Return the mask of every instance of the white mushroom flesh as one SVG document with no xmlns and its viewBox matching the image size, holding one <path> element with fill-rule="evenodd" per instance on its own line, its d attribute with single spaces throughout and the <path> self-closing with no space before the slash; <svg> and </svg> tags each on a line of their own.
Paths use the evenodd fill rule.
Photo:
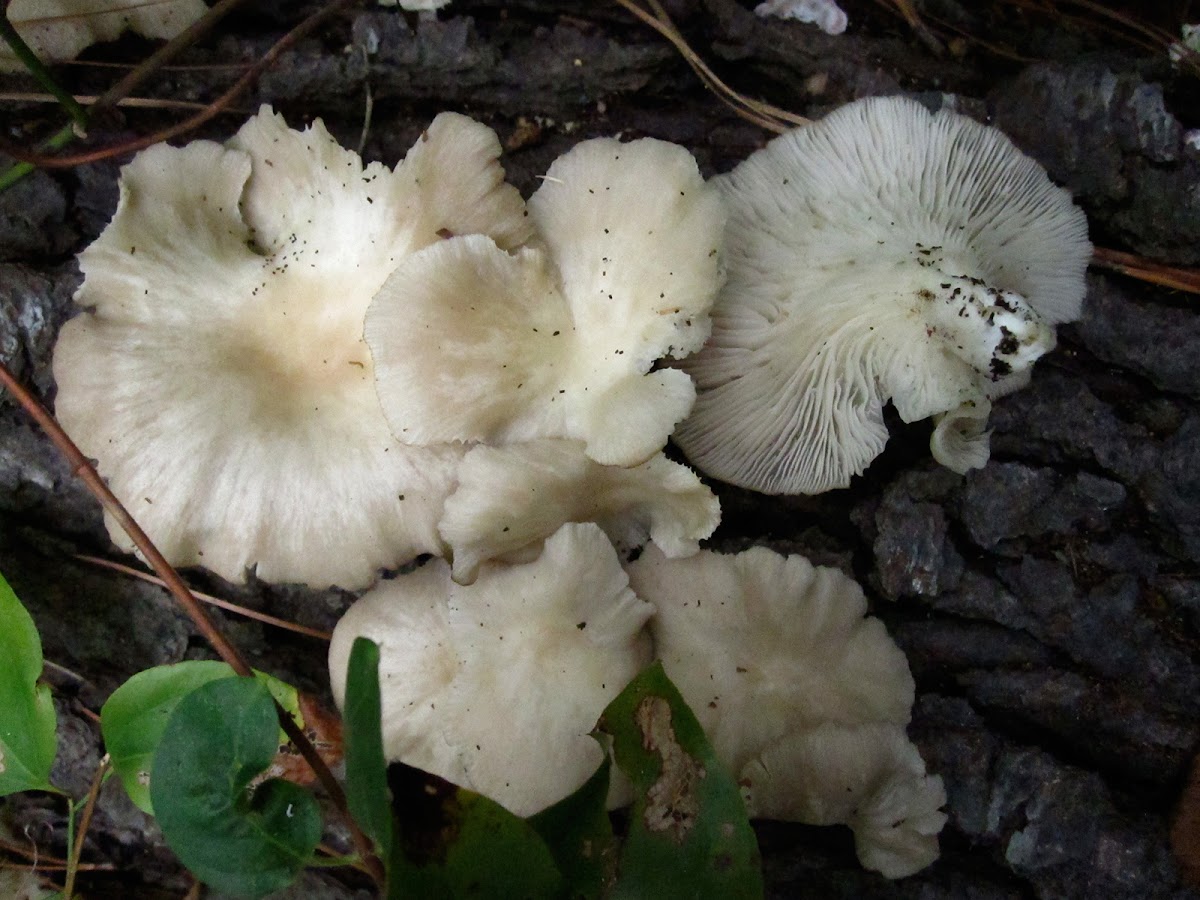
<svg viewBox="0 0 1200 900">
<path fill-rule="evenodd" d="M 826 724 L 807 731 L 791 734 L 771 745 L 741 770 L 738 778 L 750 816 L 821 825 L 846 824 L 853 830 L 858 858 L 863 865 L 892 879 L 906 877 L 933 863 L 939 856 L 938 835 L 948 818 L 941 810 L 947 799 L 941 777 L 927 775 L 924 762 L 899 725 L 867 724 L 848 727 Z"/>
</svg>

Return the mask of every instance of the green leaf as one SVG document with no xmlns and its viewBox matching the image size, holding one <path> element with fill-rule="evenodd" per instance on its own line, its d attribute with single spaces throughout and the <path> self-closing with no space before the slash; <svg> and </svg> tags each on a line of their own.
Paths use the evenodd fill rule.
<svg viewBox="0 0 1200 900">
<path fill-rule="evenodd" d="M 35 624 L 6 581 L 0 576 L 0 667 L 0 796 L 26 790 L 54 790 L 48 779 L 56 752 L 56 715 L 48 686 L 37 683 L 44 667 L 40 640 Z"/>
<path fill-rule="evenodd" d="M 694 716 L 658 662 L 633 680 L 604 712 L 598 728 L 613 738 L 613 754 L 618 767 L 630 777 L 636 790 L 629 831 L 620 859 L 618 880 L 611 897 L 668 899 L 697 897 L 760 898 L 763 892 L 759 852 L 737 785 L 719 763 Z"/>
<path fill-rule="evenodd" d="M 236 673 L 227 663 L 216 661 L 187 661 L 178 664 L 159 666 L 137 673 L 115 691 L 101 709 L 101 727 L 105 745 L 113 767 L 131 800 L 143 811 L 154 814 L 149 785 L 154 754 L 169 719 L 180 700 L 201 686 L 218 679 L 236 677 Z M 264 673 L 255 672 L 256 677 L 261 680 L 290 715 L 302 725 L 296 688 Z M 287 741 L 281 732 L 280 743 Z"/>
<path fill-rule="evenodd" d="M 561 896 L 564 884 L 549 849 L 528 822 L 489 799 L 413 768 L 395 763 L 387 771 L 395 810 L 399 810 L 396 857 L 392 861 L 388 900 L 416 897 L 469 898 L 473 897 L 544 898 Z"/>
<path fill-rule="evenodd" d="M 238 896 L 259 897 L 287 886 L 307 864 L 323 830 L 317 802 L 304 789 L 279 779 L 266 780 L 251 791 L 250 784 L 270 765 L 279 744 L 279 725 L 269 689 L 258 679 L 223 678 L 201 686 L 179 701 L 168 721 L 153 760 L 150 794 L 164 838 L 183 864 L 201 880 L 222 891 Z"/>
<path fill-rule="evenodd" d="M 376 851 L 387 866 L 393 851 L 392 811 L 387 786 L 387 775 L 381 735 L 381 702 L 378 676 L 379 648 L 373 641 L 359 636 L 354 642 L 349 659 L 343 715 L 347 799 L 350 812 L 365 834 L 375 842 Z"/>
<path fill-rule="evenodd" d="M 571 795 L 527 820 L 545 842 L 566 882 L 568 898 L 600 898 L 615 875 L 615 849 L 612 828 L 607 809 L 611 762 L 607 757 L 590 779 Z"/>
<path fill-rule="evenodd" d="M 351 812 L 366 834 L 372 838 L 388 873 L 387 898 L 435 897 L 558 897 L 562 881 L 549 849 L 530 824 L 488 799 L 400 763 L 386 767 L 380 727 L 381 708 L 378 675 L 379 648 L 368 639 L 358 638 L 351 649 L 343 714 L 347 799 Z"/>
<path fill-rule="evenodd" d="M 154 667 L 134 675 L 115 691 L 101 709 L 101 726 L 104 743 L 113 767 L 131 800 L 143 811 L 153 814 L 149 785 L 153 756 L 172 713 L 183 698 L 201 686 L 215 680 L 234 676 L 234 672 L 226 663 L 211 661 L 190 661 L 177 664 Z"/>
</svg>

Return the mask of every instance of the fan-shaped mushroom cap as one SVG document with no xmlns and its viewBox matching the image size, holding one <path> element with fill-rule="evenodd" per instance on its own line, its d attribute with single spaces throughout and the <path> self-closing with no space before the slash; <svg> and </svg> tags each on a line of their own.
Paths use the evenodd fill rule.
<svg viewBox="0 0 1200 900">
<path fill-rule="evenodd" d="M 336 627 L 329 654 L 335 697 L 343 703 L 346 665 L 355 636 L 367 635 L 381 644 L 380 674 L 386 754 L 491 797 L 518 815 L 529 815 L 550 805 L 582 785 L 604 758 L 600 747 L 589 735 L 608 702 L 650 661 L 649 638 L 643 627 L 653 608 L 635 597 L 610 542 L 595 524 L 568 524 L 551 537 L 535 562 L 514 566 L 485 564 L 472 586 L 455 585 L 448 565 L 438 559 L 426 565 L 417 579 L 404 575 L 378 586 L 362 598 Z M 413 670 L 432 664 L 437 676 L 407 679 Z M 430 633 L 410 634 L 411 629 L 429 625 Z"/>
<path fill-rule="evenodd" d="M 390 277 L 368 312 L 366 336 L 376 359 L 380 396 L 395 433 L 404 441 L 421 444 L 458 440 L 500 444 L 550 437 L 582 440 L 590 457 L 605 464 L 634 465 L 650 459 L 691 406 L 695 392 L 689 377 L 676 370 L 648 371 L 658 358 L 685 355 L 701 345 L 708 333 L 707 313 L 721 279 L 718 251 L 725 216 L 715 191 L 703 183 L 692 157 L 680 147 L 647 138 L 624 145 L 610 138 L 583 142 L 555 162 L 529 204 L 529 214 L 545 246 L 510 255 L 485 237 L 453 238 L 414 256 Z"/>
<path fill-rule="evenodd" d="M 203 0 L 155 0 L 151 2 L 124 0 L 11 0 L 6 10 L 9 20 L 26 43 L 45 63 L 72 59 L 93 43 L 114 40 L 127 29 L 149 38 L 172 39 L 209 10 Z M 5 42 L 0 42 L 0 71 L 19 71 L 23 66 Z"/>
<path fill-rule="evenodd" d="M 520 196 L 502 182 L 498 141 L 490 130 L 456 114 L 440 115 L 395 172 L 340 148 L 319 122 L 298 133 L 264 107 L 226 147 L 202 140 L 182 148 L 153 146 L 122 170 L 120 204 L 111 224 L 79 258 L 85 280 L 75 299 L 86 310 L 64 326 L 54 355 L 58 417 L 169 560 L 178 566 L 200 564 L 235 582 L 253 565 L 262 579 L 366 587 L 379 570 L 443 548 L 435 528 L 462 448 L 404 446 L 390 433 L 375 392 L 372 357 L 361 335 L 366 306 L 400 258 L 436 240 L 440 229 L 485 229 L 509 246 L 528 236 Z M 112 520 L 108 532 L 119 545 L 131 546 Z"/>
<path fill-rule="evenodd" d="M 597 522 L 620 551 L 631 550 L 651 540 L 671 558 L 694 554 L 720 521 L 720 502 L 692 471 L 658 454 L 645 463 L 629 468 L 600 465 L 586 456 L 581 441 L 541 440 L 498 448 L 478 446 L 467 453 L 458 471 L 458 486 L 446 503 L 439 531 L 451 550 L 456 581 L 470 581 L 483 559 L 517 559 L 521 553 L 538 553 L 541 541 L 567 522 Z"/>
<path fill-rule="evenodd" d="M 705 551 L 683 559 L 668 560 L 652 545 L 627 569 L 634 592 L 657 608 L 651 627 L 657 657 L 701 722 L 720 759 L 736 773 L 773 742 L 790 733 L 806 731 L 826 722 L 849 726 L 872 721 L 904 726 L 910 717 L 915 688 L 905 658 L 878 619 L 866 617 L 866 599 L 857 584 L 836 569 L 814 566 L 801 556 L 784 557 L 764 548 L 754 548 L 732 556 Z"/>
<path fill-rule="evenodd" d="M 390 759 L 403 760 L 428 771 L 459 774 L 456 750 L 442 739 L 442 715 L 436 704 L 462 668 L 462 660 L 454 645 L 447 598 L 447 565 L 435 559 L 412 572 L 379 583 L 352 605 L 338 622 L 330 642 L 328 658 L 332 691 L 339 707 L 344 707 L 348 665 L 354 640 L 363 636 L 378 644 L 380 651 L 379 678 L 383 713 L 381 722 L 382 740 Z"/>
<path fill-rule="evenodd" d="M 904 735 L 915 693 L 906 659 L 877 619 L 864 617 L 867 603 L 859 586 L 836 569 L 816 567 L 800 556 L 784 557 L 760 547 L 729 557 L 706 551 L 684 559 L 668 560 L 651 546 L 627 568 L 634 591 L 657 608 L 651 626 L 656 655 L 704 727 L 720 760 L 739 776 L 750 815 L 823 825 L 847 824 L 854 829 L 861 863 L 895 879 L 924 867 L 937 858 L 937 834 L 946 818 L 936 810 L 946 801 L 940 779 L 927 777 L 921 756 Z"/>
<path fill-rule="evenodd" d="M 948 818 L 940 810 L 947 800 L 941 777 L 927 775 L 923 759 L 898 725 L 870 724 L 848 727 L 828 724 L 788 736 L 769 746 L 741 770 L 739 780 L 750 816 L 819 825 L 846 824 L 854 831 L 857 853 L 861 864 L 892 879 L 911 875 L 938 859 L 938 835 Z"/>
<path fill-rule="evenodd" d="M 777 138 L 717 182 L 731 210 L 725 237 L 729 278 L 713 309 L 713 333 L 704 349 L 680 365 L 697 380 L 696 408 L 675 434 L 690 459 L 706 474 L 766 493 L 814 493 L 845 485 L 881 451 L 887 436 L 881 412 L 889 397 L 906 422 L 984 402 L 1025 384 L 1032 361 L 1054 346 L 1053 324 L 1077 318 L 1084 291 L 1083 276 L 1090 254 L 1085 217 L 1035 162 L 1021 154 L 1001 132 L 945 110 L 935 114 L 904 98 L 875 98 L 849 104 L 820 121 Z M 972 452 L 939 456 L 941 462 L 961 470 L 986 460 L 986 438 L 977 427 Z M 948 445 L 934 441 L 935 456 Z"/>
</svg>

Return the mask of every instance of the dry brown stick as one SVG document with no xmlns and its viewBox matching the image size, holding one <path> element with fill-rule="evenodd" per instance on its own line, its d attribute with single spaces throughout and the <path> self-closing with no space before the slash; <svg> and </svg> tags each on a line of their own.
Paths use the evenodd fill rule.
<svg viewBox="0 0 1200 900">
<path fill-rule="evenodd" d="M 898 12 L 921 42 L 936 55 L 940 56 L 944 54 L 946 49 L 942 43 L 923 21 L 912 0 L 876 0 L 881 5 L 891 8 Z"/>
<path fill-rule="evenodd" d="M 238 615 L 321 640 L 330 641 L 332 637 L 331 633 L 308 627 L 250 609 L 205 593 L 191 589 L 192 595 L 203 602 Z M 75 554 L 75 559 L 123 574 L 163 588 L 167 587 L 163 580 L 155 576 L 126 565 L 98 557 L 82 554 Z"/>
<path fill-rule="evenodd" d="M 0 835 L 0 850 L 19 856 L 26 860 L 30 861 L 32 868 L 39 869 L 44 867 L 49 868 L 63 868 L 68 864 L 68 860 L 43 853 L 37 845 L 31 841 L 28 848 Z M 5 862 L 0 862 L 0 867 L 6 867 Z"/>
<path fill-rule="evenodd" d="M 65 862 L 54 862 L 43 859 L 31 858 L 30 863 L 19 863 L 0 860 L 0 870 L 27 870 L 49 872 L 65 871 L 69 865 Z M 99 871 L 110 872 L 118 870 L 116 864 L 110 863 L 79 863 L 76 867 L 76 871 Z"/>
<path fill-rule="evenodd" d="M 138 97 L 125 97 L 115 102 L 114 106 L 156 109 L 179 109 L 196 110 L 206 108 L 208 104 L 198 102 Z M 32 92 L 0 92 L 0 102 L 49 104 L 59 102 L 52 94 Z M 73 99 L 83 107 L 93 106 L 99 102 L 99 95 L 73 95 Z"/>
<path fill-rule="evenodd" d="M 0 380 L 66 458 L 75 473 L 101 503 L 107 512 L 128 535 L 166 584 L 168 589 L 189 615 L 202 634 L 222 659 L 240 675 L 249 676 L 251 670 L 236 649 L 216 627 L 174 569 L 161 554 L 142 529 L 108 487 L 72 440 L 50 414 L 15 378 L 7 367 L 0 363 Z"/>
<path fill-rule="evenodd" d="M 768 104 L 744 96 L 723 82 L 687 43 L 671 21 L 664 8 L 654 0 L 648 0 L 653 10 L 649 12 L 631 0 L 614 0 L 618 4 L 671 43 L 707 87 L 740 116 L 767 130 L 780 133 L 793 126 L 807 124 L 809 120 Z"/>
<path fill-rule="evenodd" d="M 185 29 L 136 66 L 126 75 L 102 94 L 97 103 L 97 109 L 107 106 L 129 95 L 149 77 L 181 52 L 209 33 L 218 23 L 245 0 L 221 0 L 210 8 L 206 14 Z"/>
<path fill-rule="evenodd" d="M 240 676 L 251 676 L 252 670 L 232 644 L 214 624 L 188 587 L 113 493 L 65 431 L 33 395 L 20 384 L 4 364 L 0 362 L 0 381 L 13 395 L 67 459 L 73 470 L 130 538 L 220 657 Z M 276 702 L 277 715 L 284 732 L 311 768 L 336 807 L 343 815 L 349 825 L 356 849 L 370 869 L 377 882 L 383 884 L 383 867 L 374 856 L 372 844 L 350 815 L 344 791 L 302 730 L 288 713 Z"/>
<path fill-rule="evenodd" d="M 352 4 L 356 0 L 334 0 L 329 5 L 311 15 L 282 37 L 224 93 L 197 114 L 181 122 L 149 135 L 143 136 L 114 147 L 107 147 L 70 155 L 59 155 L 31 153 L 5 142 L 0 148 L 7 154 L 20 161 L 43 168 L 69 168 L 136 151 L 179 136 L 195 129 L 220 114 L 289 48 L 309 34 L 338 11 Z M 102 95 L 97 105 L 103 102 L 114 92 L 115 88 Z M 130 79 L 123 79 L 121 85 Z"/>
<path fill-rule="evenodd" d="M 1200 294 L 1200 269 L 1176 267 L 1154 262 L 1130 253 L 1095 246 L 1092 261 L 1093 265 L 1164 287 Z"/>
</svg>

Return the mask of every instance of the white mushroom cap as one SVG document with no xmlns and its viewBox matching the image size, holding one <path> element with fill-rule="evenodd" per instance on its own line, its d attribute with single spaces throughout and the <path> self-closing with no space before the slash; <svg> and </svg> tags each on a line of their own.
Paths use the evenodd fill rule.
<svg viewBox="0 0 1200 900">
<path fill-rule="evenodd" d="M 546 439 L 499 448 L 479 446 L 467 452 L 458 471 L 458 486 L 446 503 L 439 531 L 452 552 L 455 580 L 470 581 L 482 560 L 500 558 L 508 560 L 539 552 L 541 542 L 566 522 L 597 522 L 621 553 L 652 541 L 670 558 L 697 553 L 700 541 L 712 534 L 720 520 L 720 502 L 692 471 L 658 454 L 645 463 L 629 468 L 600 465 L 586 456 L 581 442 Z"/>
<path fill-rule="evenodd" d="M 152 2 L 124 0 L 11 0 L 6 9 L 7 16 L 20 35 L 41 60 L 50 62 L 73 59 L 90 44 L 117 39 L 127 28 L 148 38 L 172 39 L 209 10 L 203 0 L 156 0 Z M 24 68 L 5 42 L 0 42 L 0 71 L 13 71 Z"/>
<path fill-rule="evenodd" d="M 634 596 L 610 542 L 595 524 L 569 524 L 547 540 L 541 556 L 529 564 L 513 566 L 485 564 L 472 586 L 453 583 L 448 565 L 438 559 L 426 565 L 417 579 L 406 575 L 380 585 L 359 601 L 336 628 L 329 656 L 335 695 L 342 703 L 345 667 L 355 635 L 366 634 L 381 644 L 381 679 L 385 754 L 491 797 L 518 815 L 530 815 L 566 796 L 585 782 L 604 758 L 598 743 L 588 735 L 606 706 L 650 660 L 649 638 L 643 628 L 653 609 Z M 430 664 L 437 675 L 408 679 L 409 674 Z M 408 629 L 429 626 L 429 633 L 405 634 Z M 609 797 L 619 803 L 619 789 Z"/>
<path fill-rule="evenodd" d="M 948 818 L 940 810 L 947 800 L 941 777 L 927 775 L 924 762 L 899 725 L 869 724 L 848 727 L 828 724 L 787 736 L 767 748 L 741 770 L 739 780 L 750 816 L 819 825 L 846 824 L 853 830 L 859 862 L 893 880 L 913 874 L 938 859 L 938 835 Z"/>
<path fill-rule="evenodd" d="M 448 567 L 441 560 L 434 560 L 412 572 L 379 583 L 349 608 L 338 622 L 330 642 L 328 658 L 332 693 L 340 708 L 344 708 L 348 666 L 354 639 L 364 636 L 378 644 L 380 652 L 379 678 L 383 713 L 381 721 L 382 740 L 389 759 L 399 760 L 461 782 L 462 774 L 457 751 L 443 739 L 441 725 L 445 710 L 438 711 L 438 702 L 463 666 L 454 644 L 447 601 Z"/>
<path fill-rule="evenodd" d="M 845 726 L 875 721 L 903 726 L 910 717 L 915 689 L 906 660 L 879 620 L 866 617 L 866 599 L 856 583 L 836 569 L 814 566 L 801 556 L 784 557 L 762 547 L 728 556 L 706 551 L 684 559 L 668 560 L 652 545 L 627 568 L 633 590 L 657 608 L 651 627 L 656 654 L 705 729 L 719 758 L 735 773 L 781 737 L 831 723 Z"/>
<path fill-rule="evenodd" d="M 436 527 L 462 447 L 409 447 L 394 440 L 375 394 L 372 357 L 361 335 L 365 308 L 398 260 L 438 238 L 438 230 L 487 229 L 507 245 L 528 235 L 519 194 L 502 183 L 498 141 L 490 130 L 459 115 L 440 115 L 395 173 L 340 148 L 319 122 L 298 133 L 265 108 L 225 147 L 209 142 L 146 149 L 122 171 L 120 204 L 111 224 L 79 258 L 85 280 L 75 299 L 86 310 L 63 328 L 54 357 L 58 417 L 170 561 L 179 566 L 200 564 L 235 582 L 252 566 L 264 580 L 364 588 L 382 569 L 443 548 Z M 111 520 L 108 532 L 119 545 L 131 546 Z M 454 175 L 437 175 L 434 160 Z"/>
<path fill-rule="evenodd" d="M 913 421 L 999 396 L 1025 383 L 1031 363 L 1055 345 L 1052 325 L 1078 317 L 1084 290 L 1083 276 L 1090 254 L 1085 217 L 1035 162 L 1021 154 L 1001 132 L 945 110 L 935 114 L 904 98 L 874 98 L 847 105 L 816 123 L 781 136 L 717 181 L 731 209 L 725 244 L 730 276 L 713 309 L 713 334 L 704 349 L 681 365 L 695 378 L 699 394 L 694 411 L 675 437 L 702 472 L 765 493 L 815 493 L 846 484 L 882 450 L 887 436 L 881 409 L 890 398 L 903 420 Z M 957 466 L 977 465 L 987 441 L 978 428 L 973 454 L 957 457 Z"/>
<path fill-rule="evenodd" d="M 393 430 L 401 440 L 421 444 L 458 440 L 500 444 L 554 437 L 584 441 L 588 455 L 600 463 L 631 466 L 651 458 L 692 404 L 695 390 L 686 374 L 675 370 L 649 371 L 656 359 L 687 354 L 701 345 L 708 334 L 707 312 L 722 278 L 718 252 L 725 215 L 715 191 L 703 183 L 692 157 L 680 147 L 649 139 L 628 143 L 604 139 L 583 142 L 555 162 L 529 204 L 529 214 L 545 246 L 510 255 L 484 237 L 453 238 L 414 256 L 390 277 L 368 312 L 366 336 L 376 359 L 380 396 Z"/>
</svg>

